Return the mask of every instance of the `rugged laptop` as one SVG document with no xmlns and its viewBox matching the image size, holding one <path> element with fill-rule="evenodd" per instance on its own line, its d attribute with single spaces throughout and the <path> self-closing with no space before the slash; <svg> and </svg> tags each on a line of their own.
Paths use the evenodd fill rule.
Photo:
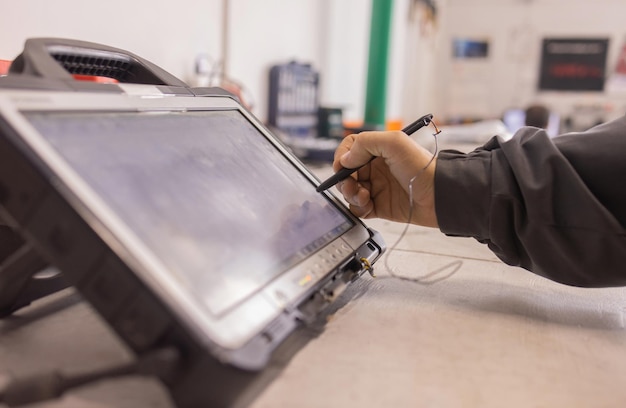
<svg viewBox="0 0 626 408">
<path fill-rule="evenodd" d="M 217 88 L 193 89 L 152 64 L 128 52 L 96 44 L 60 39 L 29 39 L 23 53 L 13 64 L 9 75 L 0 79 L 0 217 L 27 241 L 75 287 L 138 356 L 163 348 L 175 348 L 181 355 L 176 375 L 163 376 L 178 406 L 216 406 L 246 404 L 261 374 L 271 365 L 277 348 L 306 324 L 315 322 L 346 286 L 366 272 L 385 250 L 381 237 L 356 218 L 330 193 L 316 193 L 317 179 L 234 97 Z M 74 80 L 73 75 L 107 76 L 118 83 L 104 84 Z"/>
</svg>

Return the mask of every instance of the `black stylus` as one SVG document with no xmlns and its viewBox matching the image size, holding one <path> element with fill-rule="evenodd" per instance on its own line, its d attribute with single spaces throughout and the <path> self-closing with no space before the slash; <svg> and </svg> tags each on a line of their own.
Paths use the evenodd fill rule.
<svg viewBox="0 0 626 408">
<path fill-rule="evenodd" d="M 338 172 L 334 174 L 326 180 L 321 183 L 316 189 L 317 192 L 322 192 L 332 187 L 341 181 L 349 177 L 350 175 L 376 158 L 377 157 L 372 157 L 367 163 L 357 168 L 353 168 L 349 169 L 345 168 L 341 168 Z M 408 136 L 409 136 L 421 128 L 430 124 L 434 115 L 431 114 L 426 114 L 410 124 L 401 130 Z"/>
</svg>

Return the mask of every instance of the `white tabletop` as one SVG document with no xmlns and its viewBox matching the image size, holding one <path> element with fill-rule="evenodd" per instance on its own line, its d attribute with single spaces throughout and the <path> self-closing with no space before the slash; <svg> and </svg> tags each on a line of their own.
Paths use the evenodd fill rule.
<svg viewBox="0 0 626 408">
<path fill-rule="evenodd" d="M 354 298 L 334 314 L 319 337 L 308 343 L 255 401 L 254 408 L 304 407 L 623 407 L 626 403 L 626 334 L 625 329 L 626 289 L 580 289 L 557 284 L 520 269 L 504 265 L 484 246 L 471 239 L 446 237 L 436 230 L 412 226 L 397 248 L 389 254 L 388 264 L 396 273 L 411 277 L 424 276 L 456 261 L 462 261 L 461 268 L 449 277 L 450 267 L 430 279 L 445 278 L 431 284 L 413 283 L 391 278 L 382 260 L 376 264 L 377 279 L 365 276 L 342 295 Z M 39 301 L 0 323 L 0 368 L 20 374 L 58 367 L 78 371 L 130 360 L 131 355 L 87 304 L 70 289 Z M 121 379 L 93 385 L 71 392 L 60 401 L 36 405 L 40 407 L 172 407 L 168 394 L 155 380 Z M 404 225 L 373 219 L 367 224 L 381 232 L 389 245 L 394 243 Z"/>
</svg>

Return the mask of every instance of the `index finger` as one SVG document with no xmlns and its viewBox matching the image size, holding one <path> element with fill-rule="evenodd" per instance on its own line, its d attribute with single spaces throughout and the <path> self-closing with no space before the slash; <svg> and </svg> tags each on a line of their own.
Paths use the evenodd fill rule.
<svg viewBox="0 0 626 408">
<path fill-rule="evenodd" d="M 349 151 L 354 143 L 355 138 L 356 134 L 350 134 L 343 139 L 335 151 L 334 155 L 333 168 L 334 171 L 339 171 L 343 167 L 340 163 L 341 157 Z"/>
<path fill-rule="evenodd" d="M 350 145 L 349 154 L 345 154 L 340 157 L 341 164 L 345 167 L 350 168 L 356 168 L 368 162 L 374 157 L 381 157 L 388 159 L 399 154 L 405 150 L 407 141 L 412 140 L 406 136 L 406 134 L 400 131 L 365 131 L 353 136 Z"/>
</svg>

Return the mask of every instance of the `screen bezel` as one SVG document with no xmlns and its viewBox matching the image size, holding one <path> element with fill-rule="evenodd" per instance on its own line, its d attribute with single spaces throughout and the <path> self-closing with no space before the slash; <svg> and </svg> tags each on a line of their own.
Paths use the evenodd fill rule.
<svg viewBox="0 0 626 408">
<path fill-rule="evenodd" d="M 296 158 L 251 114 L 232 98 L 221 96 L 191 97 L 111 95 L 55 92 L 16 91 L 0 94 L 0 112 L 18 134 L 48 176 L 53 186 L 107 244 L 135 273 L 140 280 L 160 297 L 171 310 L 208 345 L 234 350 L 241 347 L 284 310 L 298 304 L 313 288 L 370 238 L 367 228 L 343 206 L 341 202 L 329 192 L 324 193 L 328 200 L 353 222 L 353 227 L 302 262 L 294 266 L 246 301 L 219 318 L 207 314 L 156 258 L 88 185 L 41 136 L 22 114 L 28 112 L 132 112 L 237 110 L 309 180 L 313 189 L 320 181 Z M 325 265 L 323 270 L 314 272 L 321 262 Z"/>
</svg>

